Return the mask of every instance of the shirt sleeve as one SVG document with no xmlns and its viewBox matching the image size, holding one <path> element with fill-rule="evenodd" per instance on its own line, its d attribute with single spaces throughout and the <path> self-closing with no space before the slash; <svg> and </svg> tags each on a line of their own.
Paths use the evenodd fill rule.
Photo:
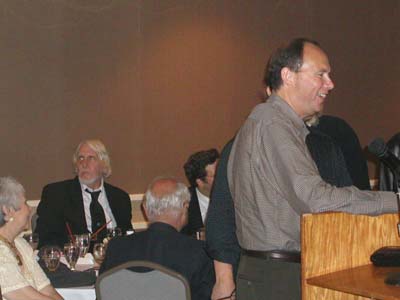
<svg viewBox="0 0 400 300">
<path fill-rule="evenodd" d="M 233 265 L 234 269 L 236 271 L 240 254 L 240 248 L 237 240 L 236 233 L 235 215 L 233 202 L 228 183 L 227 174 L 227 165 L 229 156 L 233 143 L 233 139 L 223 148 L 218 166 L 210 199 L 210 203 L 207 214 L 206 225 L 206 234 L 207 250 L 212 258 L 219 261 Z"/>
<path fill-rule="evenodd" d="M 34 260 L 33 265 L 33 274 L 37 290 L 39 291 L 51 284 L 50 281 L 47 276 L 42 269 L 39 264 L 36 260 Z"/>
<path fill-rule="evenodd" d="M 18 266 L 18 262 L 13 253 L 7 246 L 0 242 L 0 283 L 2 294 L 6 294 L 13 291 L 30 285 L 28 281 L 26 280 L 21 272 L 21 268 Z"/>
<path fill-rule="evenodd" d="M 48 285 L 50 285 L 50 281 L 37 261 L 34 253 L 32 249 L 28 243 L 22 238 L 17 238 L 15 242 L 23 258 L 24 262 L 24 266 L 26 269 L 27 276 L 29 277 L 28 281 L 35 289 L 39 291 Z"/>
<path fill-rule="evenodd" d="M 397 207 L 395 193 L 387 192 L 380 192 L 362 191 L 353 186 L 338 188 L 323 181 L 318 172 L 317 168 L 308 151 L 304 142 L 287 126 L 277 123 L 275 123 L 267 127 L 262 137 L 260 151 L 264 152 L 267 159 L 261 161 L 260 167 L 264 168 L 268 172 L 273 172 L 273 176 L 268 178 L 274 178 L 273 184 L 298 214 L 306 213 L 310 212 L 315 213 L 329 211 L 342 211 L 352 213 L 375 215 L 378 214 L 396 211 Z"/>
</svg>

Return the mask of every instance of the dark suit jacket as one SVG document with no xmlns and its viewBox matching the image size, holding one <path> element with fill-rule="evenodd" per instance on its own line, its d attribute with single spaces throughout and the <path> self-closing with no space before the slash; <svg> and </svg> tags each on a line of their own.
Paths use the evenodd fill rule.
<svg viewBox="0 0 400 300">
<path fill-rule="evenodd" d="M 325 115 L 320 117 L 319 122 L 316 128 L 323 133 L 329 136 L 340 148 L 343 154 L 348 172 L 352 180 L 352 184 L 362 190 L 371 190 L 368 172 L 367 162 L 365 157 L 357 135 L 353 128 L 344 120 L 334 116 Z"/>
<path fill-rule="evenodd" d="M 73 179 L 49 184 L 44 187 L 42 193 L 41 200 L 37 209 L 38 218 L 35 232 L 39 233 L 39 247 L 52 244 L 62 246 L 68 241 L 68 232 L 65 224 L 68 222 L 74 234 L 88 233 L 85 215 L 81 187 L 77 177 Z M 124 232 L 132 228 L 131 221 L 131 202 L 128 194 L 120 189 L 104 182 L 104 187 L 110 207 L 118 226 Z"/>
<path fill-rule="evenodd" d="M 201 300 L 210 299 L 211 293 L 215 279 L 212 260 L 207 255 L 205 249 L 205 243 L 181 234 L 173 227 L 165 223 L 158 222 L 150 225 L 148 230 L 136 233 L 132 235 L 113 239 L 109 243 L 105 259 L 100 269 L 100 273 L 119 265 L 132 260 L 145 260 L 157 263 L 169 268 L 183 275 L 188 280 L 191 290 L 192 300 Z"/>
<path fill-rule="evenodd" d="M 400 187 L 399 182 L 395 183 L 395 179 L 393 174 L 391 170 L 382 163 L 380 161 L 380 172 L 379 189 L 382 191 L 393 191 L 397 192 L 396 188 Z M 395 135 L 388 141 L 387 146 L 390 152 L 391 151 L 396 157 L 400 158 L 400 133 L 399 133 Z M 397 178 L 398 181 L 400 178 Z"/>
<path fill-rule="evenodd" d="M 189 235 L 194 235 L 200 228 L 204 227 L 204 224 L 203 224 L 199 202 L 196 191 L 196 187 L 190 187 L 189 190 L 191 195 L 191 199 L 189 204 L 188 215 L 188 224 L 180 231 L 183 233 Z"/>
</svg>

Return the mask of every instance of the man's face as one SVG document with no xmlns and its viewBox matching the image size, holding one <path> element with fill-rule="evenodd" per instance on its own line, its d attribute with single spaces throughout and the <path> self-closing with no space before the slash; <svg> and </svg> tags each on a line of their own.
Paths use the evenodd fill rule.
<svg viewBox="0 0 400 300">
<path fill-rule="evenodd" d="M 294 87 L 296 102 L 296 111 L 303 120 L 306 120 L 317 114 L 322 112 L 324 103 L 327 96 L 334 87 L 333 82 L 329 76 L 331 69 L 327 55 L 319 48 L 312 44 L 307 43 L 304 45 L 303 58 L 303 64 L 298 72 L 294 72 Z"/>
<path fill-rule="evenodd" d="M 85 184 L 90 187 L 94 189 L 100 186 L 103 173 L 104 165 L 102 161 L 98 157 L 95 151 L 87 144 L 83 144 L 80 148 L 78 154 L 76 165 L 76 169 L 81 183 Z"/>
<path fill-rule="evenodd" d="M 207 174 L 205 178 L 202 180 L 198 179 L 197 182 L 200 192 L 208 197 L 210 196 L 212 185 L 213 185 L 216 168 L 218 161 L 218 160 L 213 163 L 208 165 L 207 165 L 205 169 Z"/>
</svg>

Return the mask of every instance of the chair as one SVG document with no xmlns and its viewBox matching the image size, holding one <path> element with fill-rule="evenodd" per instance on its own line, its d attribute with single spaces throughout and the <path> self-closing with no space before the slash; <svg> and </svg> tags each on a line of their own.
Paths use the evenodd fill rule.
<svg viewBox="0 0 400 300">
<path fill-rule="evenodd" d="M 186 279 L 180 274 L 172 270 L 155 263 L 147 261 L 130 261 L 106 271 L 98 277 L 95 287 L 97 300 L 161 300 L 191 300 L 190 288 Z"/>
</svg>

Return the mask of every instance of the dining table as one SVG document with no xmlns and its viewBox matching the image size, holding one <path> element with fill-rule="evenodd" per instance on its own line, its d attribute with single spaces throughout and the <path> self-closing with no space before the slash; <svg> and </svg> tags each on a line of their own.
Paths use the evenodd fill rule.
<svg viewBox="0 0 400 300">
<path fill-rule="evenodd" d="M 60 295 L 66 300 L 96 300 L 95 287 L 95 281 L 97 277 L 99 265 L 95 263 L 92 254 L 88 253 L 85 257 L 79 258 L 74 271 L 69 270 L 68 264 L 63 256 L 61 259 L 59 268 L 53 272 L 48 271 L 45 267 L 44 269 L 52 284 Z"/>
<path fill-rule="evenodd" d="M 59 294 L 65 299 L 63 300 L 94 300 L 96 299 L 95 288 L 94 286 L 89 286 L 85 287 L 80 287 L 62 288 L 58 288 L 56 289 Z"/>
</svg>

